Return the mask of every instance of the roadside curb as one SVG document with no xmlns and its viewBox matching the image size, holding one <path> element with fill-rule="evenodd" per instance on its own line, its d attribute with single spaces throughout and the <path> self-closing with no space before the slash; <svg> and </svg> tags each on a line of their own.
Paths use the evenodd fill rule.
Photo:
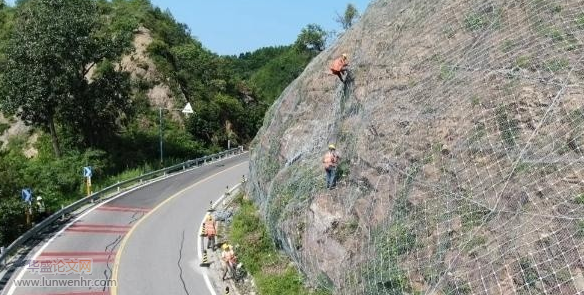
<svg viewBox="0 0 584 295">
<path fill-rule="evenodd" d="M 229 295 L 238 295 L 242 294 L 236 283 L 230 278 L 224 281 L 219 277 L 222 275 L 221 256 L 221 251 L 219 247 L 216 251 L 208 252 L 212 262 L 206 277 L 209 281 L 208 287 L 212 294 L 213 295 L 222 295 L 226 294 L 226 287 L 229 287 Z M 234 186 L 217 200 L 211 207 L 217 211 L 226 210 L 230 206 L 235 196 L 242 190 L 245 183 L 240 182 Z M 217 245 L 226 240 L 227 226 L 225 222 L 220 222 L 218 233 L 221 233 L 221 238 L 216 241 Z M 202 252 L 202 248 L 205 240 L 203 237 L 199 237 L 199 252 Z M 248 277 L 244 279 L 244 282 L 251 280 L 248 273 Z M 204 216 L 201 222 L 201 228 L 204 223 Z M 199 255 L 199 259 L 201 259 L 201 255 Z"/>
</svg>

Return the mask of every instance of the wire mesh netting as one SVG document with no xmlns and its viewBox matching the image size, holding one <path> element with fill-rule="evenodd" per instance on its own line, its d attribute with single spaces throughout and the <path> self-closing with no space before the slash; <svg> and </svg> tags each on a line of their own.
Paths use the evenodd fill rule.
<svg viewBox="0 0 584 295">
<path fill-rule="evenodd" d="M 463 1 L 381 0 L 372 2 L 360 22 L 344 34 L 337 43 L 317 57 L 297 80 L 289 86 L 268 113 L 264 125 L 253 145 L 250 189 L 280 247 L 288 253 L 313 285 L 332 290 L 336 294 L 584 294 L 584 177 L 583 164 L 584 96 L 583 83 L 584 1 L 519 0 Z M 321 160 L 328 144 L 335 143 L 341 155 L 337 190 L 326 190 Z M 348 52 L 353 81 L 344 85 L 326 72 L 330 61 L 342 52 Z"/>
</svg>

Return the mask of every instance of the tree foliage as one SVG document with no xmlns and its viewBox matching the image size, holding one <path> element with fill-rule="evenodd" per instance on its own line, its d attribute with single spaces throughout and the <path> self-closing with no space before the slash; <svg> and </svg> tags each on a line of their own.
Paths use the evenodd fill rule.
<svg viewBox="0 0 584 295">
<path fill-rule="evenodd" d="M 350 3 L 349 3 L 346 8 L 344 14 L 340 15 L 341 14 L 337 14 L 335 21 L 339 23 L 344 30 L 348 29 L 357 21 L 360 16 L 358 11 L 354 5 Z"/>
<path fill-rule="evenodd" d="M 22 151 L 31 148 L 31 141 L 25 136 L 12 138 L 7 148 L 0 153 L 0 245 L 5 245 L 25 230 L 24 205 L 19 199 L 21 188 L 32 187 L 36 196 L 41 194 L 50 213 L 83 195 L 83 179 L 80 174 L 81 167 L 89 165 L 95 167 L 94 184 L 107 183 L 106 176 L 141 167 L 158 168 L 159 141 L 158 106 L 169 103 L 152 100 L 149 94 L 156 86 L 169 86 L 171 104 L 181 108 L 188 100 L 196 113 L 186 118 L 178 112 L 165 110 L 163 131 L 165 164 L 192 158 L 225 149 L 228 139 L 233 145 L 249 143 L 260 127 L 266 110 L 288 84 L 299 75 L 310 60 L 324 48 L 325 32 L 318 25 L 309 25 L 300 33 L 298 45 L 268 47 L 234 56 L 220 56 L 213 53 L 192 37 L 187 26 L 176 21 L 170 12 L 152 6 L 148 0 L 85 0 L 71 1 L 51 0 L 17 1 L 14 7 L 7 6 L 0 0 L 0 109 L 8 117 L 15 115 L 35 128 L 30 132 L 39 136 L 33 148 L 39 153 L 32 158 L 26 158 Z M 146 53 L 155 66 L 154 78 L 146 78 L 135 73 L 124 72 L 125 66 L 121 61 L 133 58 L 132 45 L 136 32 L 147 32 L 152 39 Z"/>
<path fill-rule="evenodd" d="M 319 52 L 324 50 L 325 48 L 327 33 L 322 27 L 316 24 L 310 24 L 301 30 L 301 32 L 299 35 L 295 44 L 296 48 L 302 50 L 311 50 Z"/>
<path fill-rule="evenodd" d="M 5 93 L 0 102 L 2 110 L 9 113 L 14 113 L 27 123 L 50 131 L 55 155 L 60 156 L 60 147 L 57 134 L 56 123 L 66 126 L 72 121 L 72 128 L 77 127 L 79 118 L 71 120 L 72 110 L 100 108 L 90 103 L 99 101 L 94 97 L 87 99 L 87 95 L 94 95 L 102 90 L 102 83 L 89 83 L 87 76 L 91 69 L 105 59 L 117 57 L 125 47 L 119 45 L 118 38 L 102 30 L 95 3 L 89 0 L 70 1 L 48 0 L 26 1 L 17 11 L 15 28 L 6 50 L 6 65 L 1 83 Z"/>
</svg>

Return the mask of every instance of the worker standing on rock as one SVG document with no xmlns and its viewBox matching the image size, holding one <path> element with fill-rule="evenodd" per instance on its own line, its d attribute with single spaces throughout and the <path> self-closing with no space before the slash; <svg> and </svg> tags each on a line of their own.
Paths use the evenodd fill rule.
<svg viewBox="0 0 584 295">
<path fill-rule="evenodd" d="M 347 54 L 343 53 L 342 56 L 334 60 L 330 68 L 333 74 L 338 76 L 341 81 L 341 82 L 345 83 L 346 79 L 343 79 L 343 75 L 347 72 L 348 62 Z"/>
<path fill-rule="evenodd" d="M 326 181 L 327 189 L 333 189 L 336 185 L 336 172 L 340 157 L 336 151 L 336 148 L 334 144 L 331 144 L 328 146 L 329 150 L 325 155 L 323 161 L 325 171 L 326 175 Z"/>
<path fill-rule="evenodd" d="M 205 233 L 207 237 L 208 241 L 207 245 L 207 249 L 212 249 L 212 251 L 215 251 L 215 237 L 217 233 L 217 226 L 216 222 L 212 216 L 212 215 L 208 214 L 204 225 L 205 229 Z"/>
</svg>

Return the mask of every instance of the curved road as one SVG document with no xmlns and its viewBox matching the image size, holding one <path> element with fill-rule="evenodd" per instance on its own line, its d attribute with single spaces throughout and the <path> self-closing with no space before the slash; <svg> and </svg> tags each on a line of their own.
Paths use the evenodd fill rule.
<svg viewBox="0 0 584 295">
<path fill-rule="evenodd" d="M 200 267 L 197 252 L 197 240 L 202 220 L 211 201 L 217 200 L 225 191 L 225 187 L 235 185 L 248 170 L 248 154 L 243 154 L 204 166 L 137 189 L 94 208 L 85 213 L 39 248 L 31 258 L 40 263 L 17 271 L 16 282 L 24 283 L 36 280 L 46 287 L 17 287 L 13 281 L 1 294 L 14 295 L 40 294 L 47 295 L 88 295 L 207 294 L 212 295 L 205 280 L 206 269 Z M 69 273 L 56 275 L 43 274 L 42 262 L 61 263 L 60 270 Z M 80 267 L 79 260 L 91 259 L 91 273 L 82 272 L 74 267 Z M 64 282 L 46 279 L 74 279 L 76 286 L 55 286 Z M 117 287 L 92 286 L 112 279 L 116 281 Z"/>
</svg>

